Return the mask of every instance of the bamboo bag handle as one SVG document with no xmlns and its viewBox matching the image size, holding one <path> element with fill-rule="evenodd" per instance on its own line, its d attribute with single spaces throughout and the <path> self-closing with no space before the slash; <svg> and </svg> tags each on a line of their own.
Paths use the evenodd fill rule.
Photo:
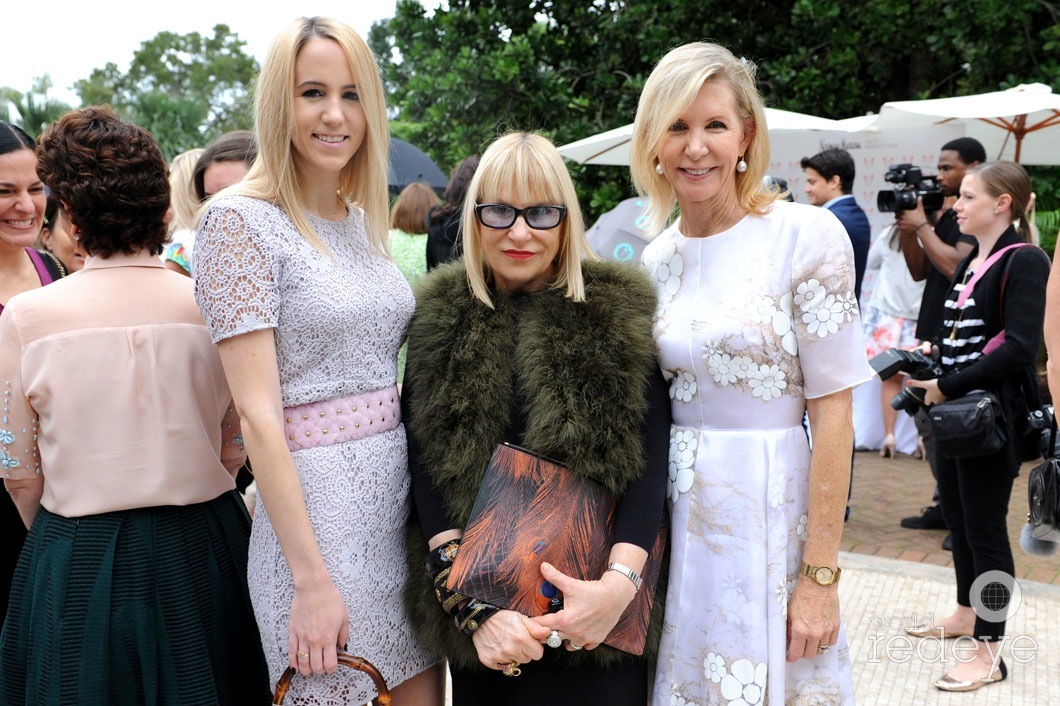
<svg viewBox="0 0 1060 706">
<path fill-rule="evenodd" d="M 391 706 L 391 697 L 386 682 L 378 669 L 365 659 L 340 652 L 338 656 L 339 664 L 367 673 L 374 681 L 378 691 L 378 698 L 373 702 L 381 706 Z M 274 694 L 272 704 L 277 705 L 282 704 L 290 687 L 292 679 L 297 672 L 294 668 L 288 667 L 278 681 Z"/>
</svg>

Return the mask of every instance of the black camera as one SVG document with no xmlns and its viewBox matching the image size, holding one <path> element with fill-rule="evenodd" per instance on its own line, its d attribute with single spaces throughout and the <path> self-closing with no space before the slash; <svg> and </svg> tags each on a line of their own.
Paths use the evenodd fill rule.
<svg viewBox="0 0 1060 706">
<path fill-rule="evenodd" d="M 944 197 L 935 175 L 924 175 L 921 169 L 910 164 L 898 164 L 890 167 L 885 176 L 885 180 L 902 186 L 893 189 L 879 191 L 877 198 L 877 207 L 880 212 L 888 213 L 909 210 L 916 207 L 918 198 L 923 199 L 923 208 L 925 212 L 937 212 L 943 207 Z"/>
<path fill-rule="evenodd" d="M 910 351 L 892 348 L 872 358 L 869 363 L 881 380 L 886 380 L 902 371 L 917 380 L 930 380 L 941 376 L 943 372 L 938 362 L 918 350 Z M 905 387 L 889 402 L 892 408 L 903 411 L 912 416 L 924 405 L 924 389 L 915 387 Z"/>
</svg>

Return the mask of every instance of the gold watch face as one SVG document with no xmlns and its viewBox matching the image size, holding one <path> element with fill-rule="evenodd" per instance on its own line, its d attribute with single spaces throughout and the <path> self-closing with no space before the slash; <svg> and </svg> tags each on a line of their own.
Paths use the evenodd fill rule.
<svg viewBox="0 0 1060 706">
<path fill-rule="evenodd" d="M 818 567 L 815 572 L 814 575 L 815 580 L 820 584 L 825 585 L 830 584 L 834 578 L 834 571 L 828 567 Z"/>
</svg>

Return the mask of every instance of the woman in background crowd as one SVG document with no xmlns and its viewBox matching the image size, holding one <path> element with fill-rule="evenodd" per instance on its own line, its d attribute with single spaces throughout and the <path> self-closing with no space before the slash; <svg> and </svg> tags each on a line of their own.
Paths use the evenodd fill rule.
<svg viewBox="0 0 1060 706">
<path fill-rule="evenodd" d="M 42 228 L 46 206 L 46 188 L 37 173 L 34 141 L 21 128 L 0 120 L 0 312 L 16 294 L 46 285 L 65 275 L 67 270 L 59 260 L 46 252 L 38 252 L 31 247 Z M 9 589 L 26 530 L 13 503 L 6 493 L 0 493 L 0 531 L 6 539 L 0 547 L 0 621 L 7 610 Z M 8 464 L 5 460 L 4 471 Z"/>
<path fill-rule="evenodd" d="M 190 276 L 190 270 L 187 257 L 190 253 L 194 240 L 199 210 L 201 206 L 200 199 L 196 196 L 192 176 L 196 162 L 203 152 L 204 148 L 195 148 L 177 155 L 170 164 L 169 177 L 171 199 L 167 225 L 169 242 L 163 254 L 163 260 L 167 269 Z"/>
<path fill-rule="evenodd" d="M 958 264 L 946 301 L 942 327 L 936 342 L 944 375 L 929 381 L 910 380 L 909 385 L 925 390 L 925 404 L 931 405 L 981 389 L 995 393 L 1004 410 L 1007 442 L 995 455 L 957 458 L 936 452 L 940 505 L 951 532 L 957 603 L 955 612 L 927 625 L 907 630 L 916 637 L 973 637 L 967 657 L 934 683 L 944 691 L 970 691 L 1007 678 L 1007 665 L 998 659 L 1008 605 L 1004 582 L 1014 576 L 1014 561 L 1007 529 L 1008 506 L 1014 479 L 1026 454 L 1020 426 L 1030 410 L 1040 409 L 1036 362 L 1042 338 L 1049 260 L 1039 248 L 1027 245 L 1031 233 L 1026 211 L 1032 188 L 1026 170 L 1014 162 L 989 162 L 967 170 L 954 209 L 961 232 L 977 240 L 970 255 Z M 972 602 L 985 596 L 972 594 L 975 581 L 990 572 L 1002 586 L 1000 597 L 975 609 Z M 1009 246 L 1018 246 L 1003 253 L 996 261 L 989 259 Z"/>
<path fill-rule="evenodd" d="M 892 225 L 881 232 L 872 244 L 868 253 L 867 270 L 878 270 L 870 295 L 862 308 L 867 355 L 870 359 L 893 347 L 911 351 L 917 343 L 915 332 L 925 282 L 913 280 L 901 251 L 897 227 Z M 889 403 L 901 390 L 904 375 L 895 375 L 881 382 L 879 406 L 881 411 L 884 435 L 879 452 L 881 457 L 894 459 L 897 449 L 895 433 L 898 412 Z"/>
<path fill-rule="evenodd" d="M 418 182 L 407 185 L 398 196 L 391 207 L 390 220 L 389 244 L 396 263 L 410 285 L 414 287 L 426 272 L 427 215 L 434 207 L 440 204 L 440 199 L 428 183 Z"/>
<path fill-rule="evenodd" d="M 190 276 L 193 272 L 191 259 L 194 249 L 195 231 L 200 208 L 210 198 L 225 188 L 240 181 L 246 174 L 258 154 L 252 132 L 244 130 L 226 132 L 200 152 L 196 160 L 190 176 L 190 185 L 194 199 L 192 210 L 191 231 L 184 234 L 185 239 L 170 246 L 166 253 L 167 267 L 181 271 Z M 182 176 L 181 186 L 182 194 L 185 187 Z"/>
<path fill-rule="evenodd" d="M 78 240 L 71 235 L 72 228 L 61 208 L 58 199 L 53 195 L 48 195 L 45 213 L 44 224 L 40 232 L 39 239 L 41 248 L 58 258 L 68 272 L 76 272 L 83 268 L 86 255 Z"/>
<path fill-rule="evenodd" d="M 166 235 L 164 217 L 170 201 L 164 158 L 148 132 L 118 118 L 106 107 L 69 112 L 41 137 L 39 167 L 89 258 L 79 275 L 14 298 L 0 317 L 0 384 L 3 390 L 3 428 L 0 432 L 5 484 L 30 532 L 18 564 L 8 614 L 0 642 L 0 701 L 4 704 L 263 704 L 270 686 L 245 581 L 250 522 L 232 478 L 243 459 L 239 425 L 218 356 L 195 305 L 191 282 L 165 270 L 159 258 Z"/>
<path fill-rule="evenodd" d="M 415 287 L 426 272 L 427 215 L 431 209 L 439 204 L 440 200 L 429 184 L 422 182 L 406 185 L 391 207 L 390 217 L 389 246 L 394 260 L 411 287 Z M 403 345 L 399 352 L 398 371 L 398 382 L 403 379 L 407 349 Z"/>
<path fill-rule="evenodd" d="M 259 76 L 255 107 L 257 159 L 245 179 L 209 204 L 195 245 L 196 297 L 219 350 L 240 416 L 259 492 L 250 549 L 250 589 L 273 682 L 290 665 L 308 678 L 295 679 L 289 695 L 296 703 L 342 706 L 367 702 L 375 693 L 365 675 L 337 674 L 337 651 L 345 649 L 374 663 L 391 686 L 395 704 L 437 706 L 442 702 L 440 660 L 420 645 L 402 608 L 401 592 L 406 576 L 404 536 L 409 513 L 407 449 L 396 387 L 397 352 L 415 303 L 408 285 L 386 251 L 388 131 L 384 97 L 376 62 L 365 42 L 349 26 L 324 18 L 301 18 L 282 32 L 272 45 Z"/>
<path fill-rule="evenodd" d="M 671 558 L 667 612 L 654 691 L 654 705 L 726 703 L 740 697 L 749 703 L 854 703 L 850 656 L 840 618 L 837 562 L 850 470 L 852 387 L 870 377 L 854 291 L 855 273 L 851 243 L 840 221 L 828 210 L 779 200 L 777 192 L 761 185 L 770 153 L 762 102 L 755 85 L 753 65 L 714 43 L 693 43 L 670 51 L 652 71 L 639 100 L 631 146 L 631 174 L 638 191 L 650 199 L 651 233 L 663 228 L 677 205 L 680 217 L 646 247 L 641 260 L 656 280 L 660 296 L 655 328 L 662 368 L 671 381 L 673 423 L 670 448 Z M 812 454 L 801 422 L 807 410 L 813 445 Z"/>
<path fill-rule="evenodd" d="M 464 201 L 469 185 L 479 163 L 480 155 L 472 155 L 463 159 L 452 171 L 444 195 L 444 203 L 440 206 L 431 209 L 428 218 L 428 232 L 426 256 L 426 266 L 428 271 L 440 264 L 461 258 L 462 252 L 461 226 Z"/>
</svg>

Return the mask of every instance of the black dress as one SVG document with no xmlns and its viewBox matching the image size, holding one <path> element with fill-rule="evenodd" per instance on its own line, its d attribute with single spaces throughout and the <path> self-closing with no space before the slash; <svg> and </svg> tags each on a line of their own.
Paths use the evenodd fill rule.
<svg viewBox="0 0 1060 706">
<path fill-rule="evenodd" d="M 428 229 L 426 251 L 426 266 L 429 271 L 441 264 L 458 259 L 462 256 L 461 223 L 461 209 L 448 210 L 444 207 L 437 207 L 429 213 L 427 219 Z"/>
</svg>

